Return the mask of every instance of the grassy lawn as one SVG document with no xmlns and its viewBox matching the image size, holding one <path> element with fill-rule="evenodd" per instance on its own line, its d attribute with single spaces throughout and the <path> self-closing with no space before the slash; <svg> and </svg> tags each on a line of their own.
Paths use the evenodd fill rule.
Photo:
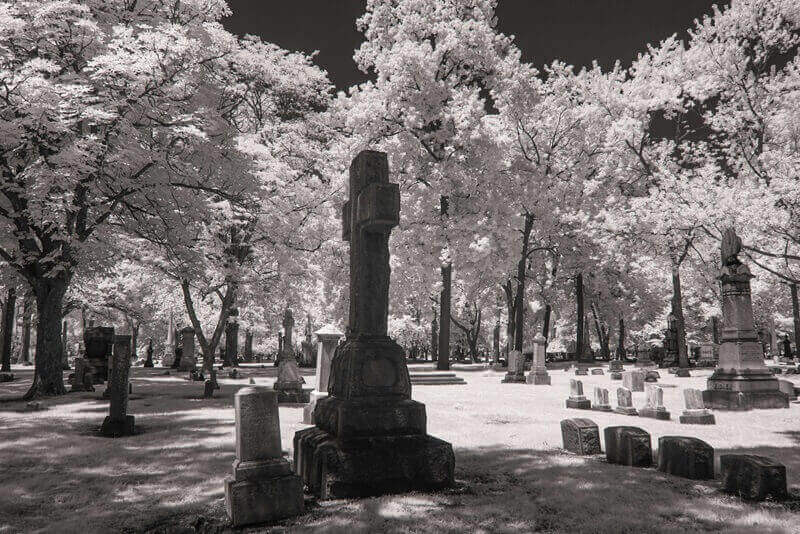
<svg viewBox="0 0 800 534">
<path fill-rule="evenodd" d="M 674 420 L 667 421 L 564 408 L 571 372 L 551 371 L 553 386 L 500 383 L 503 373 L 481 369 L 455 371 L 469 383 L 461 386 L 416 386 L 412 397 L 426 404 L 429 433 L 452 443 L 456 453 L 456 486 L 438 494 L 419 493 L 349 501 L 307 502 L 307 515 L 252 532 L 693 532 L 800 532 L 800 403 L 787 410 L 761 410 L 742 413 L 717 412 L 715 426 L 681 425 L 677 420 L 683 405 L 681 387 L 703 388 L 710 371 L 693 372 L 693 378 L 677 378 L 662 371 L 665 404 Z M 217 532 L 225 530 L 223 479 L 230 474 L 234 454 L 233 394 L 253 376 L 259 386 L 274 383 L 276 368 L 244 368 L 245 379 L 232 380 L 220 372 L 222 389 L 213 400 L 202 400 L 203 383 L 185 381 L 183 373 L 165 376 L 162 369 L 133 369 L 130 413 L 136 416 L 137 436 L 107 440 L 96 433 L 109 406 L 100 398 L 104 385 L 93 393 L 78 393 L 45 401 L 46 411 L 25 412 L 25 403 L 7 399 L 20 396 L 30 383 L 30 369 L 14 368 L 21 380 L 0 386 L 0 532 Z M 620 424 L 640 426 L 652 434 L 654 448 L 660 435 L 691 435 L 709 442 L 719 454 L 729 452 L 762 454 L 787 465 L 789 487 L 795 498 L 785 503 L 748 504 L 718 492 L 718 482 L 696 482 L 664 475 L 653 469 L 629 468 L 607 464 L 603 457 L 579 457 L 560 451 L 560 419 L 587 416 L 602 428 Z M 302 406 L 280 407 L 282 445 L 291 457 L 292 436 L 302 425 Z M 594 384 L 609 388 L 613 405 L 619 381 L 593 375 L 581 377 L 588 397 Z M 644 393 L 633 393 L 635 406 L 644 405 Z M 312 386 L 314 378 L 310 369 L 306 381 Z M 800 377 L 788 377 L 800 385 Z"/>
</svg>

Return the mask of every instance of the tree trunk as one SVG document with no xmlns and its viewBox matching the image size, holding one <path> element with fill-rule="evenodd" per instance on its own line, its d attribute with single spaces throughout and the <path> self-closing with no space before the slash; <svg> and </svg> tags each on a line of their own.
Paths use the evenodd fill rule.
<svg viewBox="0 0 800 534">
<path fill-rule="evenodd" d="M 507 312 L 507 323 L 506 327 L 507 333 L 504 354 L 506 362 L 508 361 L 508 353 L 510 350 L 515 338 L 516 314 L 515 300 L 510 278 L 502 287 L 506 298 Z"/>
<path fill-rule="evenodd" d="M 601 321 L 594 301 L 592 301 L 591 306 L 594 321 L 597 334 L 601 349 L 601 359 L 607 361 L 610 359 L 610 352 L 608 330 L 606 326 Z"/>
<path fill-rule="evenodd" d="M 795 350 L 800 352 L 800 306 L 798 302 L 798 289 L 796 283 L 792 283 L 790 286 L 791 290 L 792 310 L 795 345 Z"/>
<path fill-rule="evenodd" d="M 13 334 L 14 319 L 16 299 L 16 288 L 11 286 L 8 290 L 7 299 L 3 309 L 2 355 L 2 362 L 0 365 L 0 372 L 10 372 L 11 354 L 11 350 Z"/>
<path fill-rule="evenodd" d="M 67 329 L 68 327 L 66 319 L 62 318 L 62 329 L 61 333 L 62 347 L 62 366 L 63 370 L 69 370 L 68 356 L 67 337 L 68 333 Z"/>
<path fill-rule="evenodd" d="M 515 305 L 516 317 L 514 343 L 514 349 L 521 352 L 523 350 L 524 336 L 525 294 L 525 289 L 526 271 L 529 249 L 530 235 L 533 227 L 534 217 L 530 214 L 525 214 L 524 225 L 522 233 L 522 246 L 521 255 L 517 267 L 517 288 L 515 298 Z"/>
<path fill-rule="evenodd" d="M 679 269 L 679 266 L 674 265 L 672 269 L 673 297 L 672 307 L 676 320 L 677 332 L 678 366 L 681 368 L 688 368 L 689 364 L 686 343 L 685 319 L 682 309 L 682 300 Z"/>
<path fill-rule="evenodd" d="M 584 310 L 583 287 L 583 278 L 582 273 L 578 273 L 576 277 L 576 300 L 577 306 L 576 329 L 576 350 L 575 359 L 579 362 L 584 360 Z"/>
<path fill-rule="evenodd" d="M 450 370 L 449 358 L 450 332 L 451 300 L 452 270 L 452 264 L 449 263 L 441 267 L 442 283 L 442 289 L 440 297 L 440 328 L 438 344 L 438 351 L 437 370 Z"/>
<path fill-rule="evenodd" d="M 69 281 L 68 277 L 62 276 L 36 280 L 33 284 L 33 290 L 36 300 L 38 314 L 35 358 L 34 381 L 30 388 L 23 398 L 27 400 L 42 396 L 57 395 L 64 395 L 66 391 L 63 381 L 63 365 L 62 360 L 64 348 L 61 339 L 61 326 L 63 299 L 67 289 Z"/>
<path fill-rule="evenodd" d="M 549 340 L 550 322 L 551 318 L 552 308 L 549 303 L 545 305 L 544 319 L 543 320 L 542 335 L 545 339 L 545 353 Z"/>
<path fill-rule="evenodd" d="M 618 336 L 618 344 L 616 352 L 616 359 L 621 360 L 626 360 L 625 337 L 625 333 L 624 320 L 622 316 L 619 317 Z"/>
<path fill-rule="evenodd" d="M 435 316 L 435 314 L 431 324 L 431 357 L 433 361 L 438 361 L 438 340 L 439 338 L 437 321 Z"/>
<path fill-rule="evenodd" d="M 26 363 L 30 362 L 30 349 L 31 327 L 32 308 L 30 295 L 26 295 L 23 299 L 23 328 L 20 353 L 20 362 L 24 362 Z"/>
</svg>

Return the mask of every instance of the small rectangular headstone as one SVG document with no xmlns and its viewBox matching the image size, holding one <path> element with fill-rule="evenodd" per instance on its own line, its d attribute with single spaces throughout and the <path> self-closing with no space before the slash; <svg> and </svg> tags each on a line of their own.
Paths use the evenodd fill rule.
<svg viewBox="0 0 800 534">
<path fill-rule="evenodd" d="M 599 431 L 597 424 L 589 419 L 583 418 L 575 418 L 573 419 L 566 419 L 561 421 L 562 440 L 564 449 L 579 455 L 601 454 Z"/>
<path fill-rule="evenodd" d="M 633 392 L 640 392 L 644 391 L 644 374 L 637 370 L 632 371 L 627 371 L 622 373 L 623 379 L 623 386 Z"/>
<path fill-rule="evenodd" d="M 785 500 L 788 496 L 786 474 L 786 467 L 773 459 L 761 456 L 742 454 L 727 454 L 720 457 L 723 492 L 736 495 L 743 499 L 755 501 L 763 501 L 769 498 L 776 500 Z"/>
<path fill-rule="evenodd" d="M 611 463 L 639 467 L 649 467 L 652 463 L 652 451 L 649 433 L 638 427 L 624 426 L 612 426 L 604 429 L 607 461 Z"/>
<path fill-rule="evenodd" d="M 663 472 L 680 477 L 697 480 L 710 480 L 714 478 L 714 449 L 707 443 L 697 438 L 678 436 L 664 436 L 659 438 L 658 457 L 658 469 Z"/>
</svg>

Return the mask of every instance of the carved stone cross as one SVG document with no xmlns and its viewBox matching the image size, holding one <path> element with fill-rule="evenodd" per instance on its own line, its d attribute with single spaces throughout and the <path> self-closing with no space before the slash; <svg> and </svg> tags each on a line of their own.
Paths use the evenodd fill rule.
<svg viewBox="0 0 800 534">
<path fill-rule="evenodd" d="M 362 151 L 355 158 L 350 168 L 350 198 L 344 205 L 342 211 L 343 239 L 350 242 L 350 292 L 348 337 L 381 337 L 387 335 L 388 302 L 390 274 L 388 241 L 392 228 L 399 224 L 400 193 L 398 184 L 389 183 L 388 159 L 385 153 L 373 151 Z"/>
</svg>

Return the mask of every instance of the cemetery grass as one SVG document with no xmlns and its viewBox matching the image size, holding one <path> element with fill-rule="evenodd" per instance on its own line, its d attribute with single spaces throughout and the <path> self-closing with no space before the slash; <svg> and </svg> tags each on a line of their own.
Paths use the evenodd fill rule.
<svg viewBox="0 0 800 534">
<path fill-rule="evenodd" d="M 685 380 L 662 372 L 665 403 L 674 420 L 666 421 L 563 408 L 571 372 L 551 371 L 553 385 L 501 384 L 502 373 L 486 370 L 458 372 L 469 383 L 463 386 L 414 386 L 413 397 L 427 404 L 428 432 L 453 444 L 456 456 L 456 485 L 446 491 L 320 502 L 308 499 L 306 515 L 246 531 L 259 532 L 742 532 L 800 532 L 800 429 L 797 425 L 800 403 L 787 410 L 764 410 L 745 413 L 716 412 L 716 426 L 680 425 L 681 387 L 704 387 L 707 370 Z M 226 532 L 223 485 L 234 458 L 233 394 L 253 376 L 259 386 L 274 383 L 276 368 L 243 368 L 244 379 L 219 378 L 222 388 L 211 401 L 202 399 L 203 382 L 190 382 L 175 372 L 166 377 L 161 369 L 133 368 L 130 413 L 136 417 L 137 435 L 116 439 L 99 437 L 98 429 L 108 410 L 101 391 L 70 394 L 62 398 L 44 400 L 46 411 L 25 412 L 25 402 L 10 400 L 23 394 L 30 382 L 30 370 L 14 368 L 21 380 L 0 385 L 0 532 Z M 652 434 L 654 448 L 660 435 L 696 436 L 715 446 L 718 471 L 720 454 L 728 452 L 763 454 L 786 464 L 792 500 L 785 503 L 749 504 L 719 492 L 718 481 L 697 482 L 665 475 L 654 469 L 638 469 L 606 464 L 604 456 L 580 457 L 560 451 L 560 419 L 587 416 L 602 428 L 622 424 L 640 426 Z M 283 448 L 291 455 L 293 433 L 302 428 L 302 406 L 281 406 L 280 413 Z M 583 377 L 585 392 L 597 384 L 609 388 L 613 405 L 619 381 L 593 375 Z M 635 407 L 644 404 L 644 393 L 633 393 Z M 312 370 L 304 370 L 308 388 L 314 385 Z"/>
</svg>

